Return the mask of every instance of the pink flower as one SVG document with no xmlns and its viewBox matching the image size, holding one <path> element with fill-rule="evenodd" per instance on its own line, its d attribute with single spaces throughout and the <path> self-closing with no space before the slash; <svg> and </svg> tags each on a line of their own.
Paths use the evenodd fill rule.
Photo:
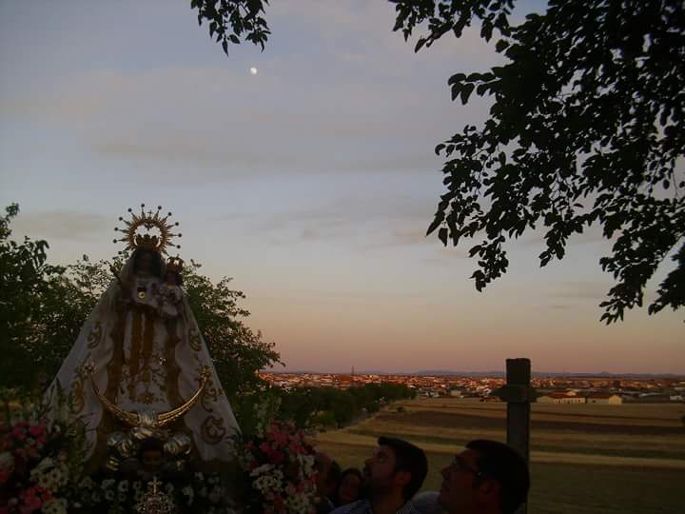
<svg viewBox="0 0 685 514">
<path fill-rule="evenodd" d="M 304 448 L 302 445 L 296 442 L 291 442 L 288 448 L 292 453 L 297 454 L 305 453 Z"/>
<path fill-rule="evenodd" d="M 15 426 L 12 430 L 11 435 L 16 439 L 20 441 L 22 441 L 27 438 L 26 437 L 26 429 L 20 426 Z"/>
<path fill-rule="evenodd" d="M 51 492 L 37 485 L 20 492 L 20 507 L 19 505 L 20 514 L 30 514 L 40 509 L 44 502 L 52 498 Z"/>
<path fill-rule="evenodd" d="M 285 459 L 285 457 L 284 453 L 278 450 L 275 450 L 269 453 L 269 459 L 272 463 L 277 465 L 282 463 Z"/>
<path fill-rule="evenodd" d="M 45 433 L 45 427 L 42 423 L 40 424 L 31 426 L 29 429 L 29 434 L 33 437 L 37 439 L 42 437 Z"/>
</svg>

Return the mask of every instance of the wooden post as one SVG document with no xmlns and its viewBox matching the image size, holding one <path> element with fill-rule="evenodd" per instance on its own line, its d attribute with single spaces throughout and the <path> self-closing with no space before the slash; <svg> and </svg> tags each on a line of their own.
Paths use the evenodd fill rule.
<svg viewBox="0 0 685 514">
<path fill-rule="evenodd" d="M 530 360 L 525 358 L 506 359 L 507 379 L 507 386 L 515 392 L 514 397 L 508 400 L 507 407 L 507 444 L 517 450 L 529 463 L 530 445 L 530 387 L 531 367 Z"/>
<path fill-rule="evenodd" d="M 507 402 L 507 444 L 519 452 L 528 464 L 530 460 L 530 403 L 535 401 L 535 391 L 530 387 L 531 369 L 530 360 L 526 358 L 506 359 L 506 385 L 495 392 L 498 397 Z M 526 514 L 528 507 L 524 504 L 515 514 Z"/>
</svg>

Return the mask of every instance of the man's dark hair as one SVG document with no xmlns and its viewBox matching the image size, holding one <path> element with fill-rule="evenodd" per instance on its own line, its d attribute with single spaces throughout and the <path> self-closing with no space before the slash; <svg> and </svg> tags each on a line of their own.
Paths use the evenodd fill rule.
<svg viewBox="0 0 685 514">
<path fill-rule="evenodd" d="M 421 487 L 427 474 L 427 460 L 424 451 L 418 447 L 404 440 L 396 438 L 382 436 L 378 438 L 378 446 L 386 446 L 391 448 L 394 452 L 396 462 L 395 471 L 408 471 L 412 477 L 410 481 L 403 490 L 403 496 L 406 502 L 412 498 Z"/>
<path fill-rule="evenodd" d="M 162 278 L 164 267 L 164 262 L 160 254 L 156 251 L 145 248 L 138 248 L 132 253 L 133 265 L 133 272 L 138 272 L 140 259 L 146 254 L 151 256 L 151 273 L 158 278 Z"/>
<path fill-rule="evenodd" d="M 351 467 L 346 469 L 341 473 L 340 477 L 340 481 L 341 481 L 348 475 L 353 475 L 357 477 L 359 479 L 360 483 L 363 482 L 364 478 L 362 473 L 359 468 L 353 467 Z"/>
<path fill-rule="evenodd" d="M 526 502 L 530 484 L 530 477 L 527 463 L 520 454 L 510 447 L 500 442 L 489 440 L 472 440 L 465 447 L 478 453 L 477 462 L 478 470 L 486 477 L 496 480 L 500 485 L 500 508 L 504 514 L 513 514 L 522 503 Z"/>
<path fill-rule="evenodd" d="M 363 485 L 364 483 L 364 476 L 361 470 L 355 467 L 350 467 L 341 472 L 334 500 L 334 504 L 338 507 L 342 505 L 341 500 L 339 496 L 340 490 L 342 483 L 348 475 L 352 475 L 358 478 L 360 486 L 359 491 L 358 499 L 366 498 L 367 495 Z"/>
</svg>

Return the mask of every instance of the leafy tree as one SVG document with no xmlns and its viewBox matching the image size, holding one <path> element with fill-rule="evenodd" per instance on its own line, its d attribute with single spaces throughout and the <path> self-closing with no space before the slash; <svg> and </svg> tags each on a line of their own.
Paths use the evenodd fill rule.
<svg viewBox="0 0 685 514">
<path fill-rule="evenodd" d="M 446 188 L 428 232 L 455 246 L 467 239 L 482 239 L 468 251 L 479 265 L 472 276 L 479 291 L 508 270 L 506 242 L 538 227 L 544 227 L 546 247 L 539 257 L 541 266 L 564 257 L 568 239 L 595 224 L 601 226 L 605 238 L 613 241 L 612 253 L 600 259 L 602 269 L 612 274 L 616 282 L 601 305 L 604 309 L 601 319 L 611 323 L 623 318 L 624 310 L 643 305 L 645 284 L 671 252 L 676 266 L 659 286 L 656 300 L 649 306 L 648 313 L 685 306 L 685 201 L 682 196 L 685 180 L 675 164 L 683 157 L 685 96 L 685 9 L 681 0 L 589 0 L 585 2 L 550 1 L 544 14 L 530 13 L 520 24 L 513 24 L 511 14 L 516 0 L 390 0 L 397 9 L 395 28 L 409 38 L 417 27 L 426 27 L 426 33 L 417 40 L 416 51 L 451 33 L 459 39 L 466 28 L 479 22 L 481 37 L 506 59 L 506 64 L 482 72 L 453 74 L 448 81 L 453 98 L 467 104 L 474 94 L 492 99 L 489 119 L 479 126 L 468 125 L 435 149 L 447 158 L 442 170 Z M 261 1 L 194 1 L 202 17 L 217 24 L 209 32 L 224 35 L 230 25 L 239 36 L 245 23 L 264 10 Z M 252 4 L 251 14 L 240 17 L 240 4 Z M 259 27 L 268 28 L 261 17 Z"/>
<path fill-rule="evenodd" d="M 268 4 L 268 0 L 191 0 L 191 8 L 197 10 L 197 18 L 200 25 L 204 22 L 208 24 L 210 37 L 221 43 L 224 53 L 228 56 L 228 43 L 240 44 L 242 38 L 256 45 L 260 45 L 263 50 L 270 33 L 266 21 L 261 15 L 264 11 L 264 5 Z"/>
<path fill-rule="evenodd" d="M 354 396 L 346 391 L 334 389 L 330 394 L 329 409 L 332 412 L 339 428 L 353 421 L 359 414 L 363 407 L 357 404 L 357 402 Z"/>
<path fill-rule="evenodd" d="M 413 397 L 414 393 L 411 389 L 402 384 L 380 383 L 382 384 L 367 384 L 352 387 L 343 390 L 332 387 L 311 387 L 297 388 L 291 391 L 281 391 L 280 408 L 278 414 L 282 418 L 292 420 L 300 427 L 319 426 L 319 425 L 341 427 L 347 425 L 364 414 L 378 411 L 380 404 Z"/>
<path fill-rule="evenodd" d="M 592 0 L 584 3 L 551 1 L 543 14 L 530 14 L 517 26 L 509 22 L 514 0 L 426 1 L 414 2 L 398 1 L 395 30 L 402 30 L 406 39 L 418 25 L 426 23 L 429 31 L 416 44 L 417 51 L 450 32 L 459 38 L 467 26 L 480 20 L 482 38 L 490 42 L 496 33 L 495 49 L 506 58 L 506 64 L 481 73 L 457 73 L 449 79 L 452 97 L 466 104 L 473 94 L 493 98 L 489 119 L 480 127 L 468 126 L 435 149 L 448 158 L 443 167 L 445 190 L 428 233 L 435 232 L 446 246 L 450 240 L 455 246 L 464 238 L 483 238 L 482 242 L 471 247 L 470 256 L 478 256 L 478 268 L 472 276 L 478 291 L 508 270 L 505 242 L 541 225 L 545 227 L 546 248 L 539 256 L 541 266 L 564 256 L 568 238 L 596 223 L 602 226 L 604 238 L 614 239 L 612 254 L 599 259 L 602 269 L 613 274 L 616 282 L 603 303 L 602 319 L 609 323 L 623 318 L 624 309 L 642 305 L 645 285 L 667 255 L 675 250 L 677 265 L 661 285 L 648 311 L 653 314 L 670 305 L 674 310 L 685 305 L 685 203 L 681 194 L 685 182 L 675 165 L 684 152 L 685 78 L 685 14 L 682 2 L 670 0 Z"/>
<path fill-rule="evenodd" d="M 27 237 L 20 243 L 10 239 L 11 233 L 10 222 L 19 212 L 18 204 L 12 204 L 5 209 L 6 213 L 4 217 L 0 217 L 0 356 L 0 386 L 27 386 L 31 384 L 36 375 L 29 371 L 35 368 L 32 355 L 27 351 L 27 347 L 36 340 L 35 321 L 40 319 L 43 311 L 42 300 L 50 280 L 61 275 L 63 268 L 51 266 L 46 263 L 48 243 L 42 240 L 34 241 Z"/>
<path fill-rule="evenodd" d="M 280 403 L 277 415 L 283 419 L 293 421 L 299 427 L 305 428 L 316 422 L 315 418 L 318 411 L 322 410 L 322 404 L 320 391 L 315 388 L 297 388 L 287 391 L 274 387 L 273 389 L 279 396 Z M 327 420 L 333 419 L 331 413 L 322 424 L 328 425 Z"/>
<path fill-rule="evenodd" d="M 82 325 L 111 280 L 111 275 L 102 263 L 92 263 L 85 254 L 76 264 L 60 267 L 60 273 L 52 275 L 45 280 L 38 294 L 33 300 L 37 307 L 37 313 L 31 320 L 30 335 L 23 340 L 18 342 L 31 357 L 36 375 L 37 385 L 44 385 L 54 377 L 78 336 Z"/>
</svg>

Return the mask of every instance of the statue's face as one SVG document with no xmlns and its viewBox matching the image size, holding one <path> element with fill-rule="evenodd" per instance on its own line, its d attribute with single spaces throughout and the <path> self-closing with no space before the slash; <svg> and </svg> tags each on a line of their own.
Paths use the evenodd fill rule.
<svg viewBox="0 0 685 514">
<path fill-rule="evenodd" d="M 152 255 L 146 252 L 141 255 L 138 260 L 137 264 L 137 268 L 138 272 L 145 273 L 149 273 L 152 269 Z"/>
</svg>

